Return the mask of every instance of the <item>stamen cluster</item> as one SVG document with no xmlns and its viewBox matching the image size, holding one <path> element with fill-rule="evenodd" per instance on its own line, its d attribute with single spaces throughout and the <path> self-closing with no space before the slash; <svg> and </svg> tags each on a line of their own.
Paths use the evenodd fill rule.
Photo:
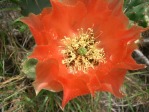
<svg viewBox="0 0 149 112">
<path fill-rule="evenodd" d="M 86 74 L 89 68 L 93 68 L 94 70 L 94 67 L 99 65 L 101 63 L 105 63 L 105 53 L 103 48 L 99 48 L 98 45 L 99 43 L 100 45 L 100 41 L 97 42 L 95 39 L 93 30 L 92 28 L 88 28 L 86 32 L 84 32 L 83 28 L 82 28 L 78 30 L 78 34 L 73 37 L 67 37 L 65 36 L 63 40 L 62 38 L 63 45 L 64 43 L 64 48 L 61 52 L 64 56 L 64 60 L 63 58 L 62 63 L 66 65 L 72 73 L 77 73 L 78 71 L 82 71 Z"/>
</svg>

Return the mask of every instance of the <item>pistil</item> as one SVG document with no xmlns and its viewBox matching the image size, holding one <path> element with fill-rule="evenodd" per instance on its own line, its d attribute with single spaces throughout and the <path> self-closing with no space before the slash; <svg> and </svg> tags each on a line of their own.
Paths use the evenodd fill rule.
<svg viewBox="0 0 149 112">
<path fill-rule="evenodd" d="M 82 56 L 86 54 L 87 53 L 87 49 L 83 47 L 80 47 L 77 51 L 78 54 Z"/>
</svg>

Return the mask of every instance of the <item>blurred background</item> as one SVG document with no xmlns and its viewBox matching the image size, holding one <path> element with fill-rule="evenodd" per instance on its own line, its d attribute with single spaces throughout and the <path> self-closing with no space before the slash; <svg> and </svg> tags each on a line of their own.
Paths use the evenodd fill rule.
<svg viewBox="0 0 149 112">
<path fill-rule="evenodd" d="M 43 8 L 51 6 L 48 0 L 0 0 L 0 112 L 64 112 L 125 112 L 149 112 L 149 29 L 141 34 L 142 38 L 138 44 L 139 46 L 139 50 L 135 50 L 132 55 L 138 63 L 142 63 L 147 65 L 146 69 L 134 71 L 128 71 L 125 80 L 122 90 L 126 95 L 123 99 L 118 99 L 109 93 L 103 92 L 97 92 L 94 98 L 89 95 L 78 97 L 71 101 L 66 105 L 65 109 L 62 109 L 61 105 L 62 97 L 62 93 L 54 93 L 44 90 L 42 90 L 36 97 L 32 82 L 34 81 L 35 69 L 37 61 L 33 59 L 28 60 L 27 57 L 32 51 L 35 44 L 34 40 L 27 26 L 18 20 L 18 19 L 31 13 L 39 14 Z M 130 20 L 130 25 L 136 24 L 140 26 L 145 27 L 149 26 L 149 0 L 124 0 L 124 6 L 123 10 Z"/>
</svg>

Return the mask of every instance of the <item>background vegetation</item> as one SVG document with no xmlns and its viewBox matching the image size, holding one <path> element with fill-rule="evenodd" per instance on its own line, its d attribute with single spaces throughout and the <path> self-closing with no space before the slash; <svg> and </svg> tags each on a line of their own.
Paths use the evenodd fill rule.
<svg viewBox="0 0 149 112">
<path fill-rule="evenodd" d="M 66 109 L 62 109 L 61 104 L 62 93 L 54 93 L 44 90 L 41 91 L 37 97 L 35 94 L 35 92 L 32 86 L 33 78 L 31 74 L 34 74 L 34 69 L 31 67 L 24 67 L 21 65 L 28 64 L 31 66 L 36 66 L 36 60 L 27 61 L 27 56 L 32 50 L 35 44 L 31 34 L 26 25 L 18 21 L 21 16 L 27 15 L 31 12 L 38 14 L 42 9 L 44 7 L 50 6 L 49 0 L 0 0 L 0 111 L 3 112 L 64 112 L 125 112 L 149 112 L 149 50 L 149 31 L 144 32 L 142 35 L 142 39 L 140 45 L 140 50 L 136 50 L 132 55 L 139 63 L 143 63 L 147 65 L 147 68 L 143 70 L 133 71 L 129 71 L 126 76 L 124 85 L 122 89 L 127 96 L 119 100 L 109 93 L 101 92 L 96 93 L 95 98 L 88 95 L 81 97 L 79 97 L 69 102 L 65 108 Z M 125 0 L 124 7 L 124 13 L 129 17 L 130 21 L 130 25 L 135 24 L 145 27 L 149 26 L 149 0 Z"/>
</svg>

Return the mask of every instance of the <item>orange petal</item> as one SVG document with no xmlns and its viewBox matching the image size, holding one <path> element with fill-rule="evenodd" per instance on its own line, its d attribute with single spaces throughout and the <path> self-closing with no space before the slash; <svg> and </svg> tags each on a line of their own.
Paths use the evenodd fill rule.
<svg viewBox="0 0 149 112">
<path fill-rule="evenodd" d="M 69 101 L 74 98 L 78 96 L 80 96 L 90 93 L 90 92 L 85 81 L 78 77 L 73 75 L 69 75 L 64 77 L 59 78 L 60 83 L 62 84 L 64 93 L 63 93 L 64 95 L 63 96 L 62 107 L 64 107 L 68 102 Z"/>
<path fill-rule="evenodd" d="M 145 66 L 144 64 L 137 64 L 136 62 L 132 57 L 132 53 L 136 48 L 137 50 L 137 46 L 133 43 L 129 43 L 131 44 L 127 45 L 127 51 L 121 62 L 119 62 L 119 64 L 115 67 L 120 68 L 122 68 L 132 70 L 142 69 L 146 67 Z"/>
<path fill-rule="evenodd" d="M 22 18 L 21 21 L 27 24 L 29 27 L 35 39 L 36 44 L 39 45 L 44 45 L 48 44 L 48 42 L 47 37 L 46 39 L 44 32 L 43 34 L 44 30 L 44 27 L 39 17 L 39 16 L 32 14 L 30 14 L 29 17 Z"/>
<path fill-rule="evenodd" d="M 115 96 L 120 97 L 122 97 L 123 96 L 120 90 L 120 88 L 122 85 L 124 81 L 124 78 L 126 74 L 127 70 L 121 69 L 113 69 L 107 76 L 106 75 L 104 80 L 103 78 L 103 83 L 101 84 L 105 85 L 100 87 L 102 87 L 101 90 L 106 91 L 110 90 L 112 88 L 111 94 L 112 92 Z M 111 88 L 109 89 L 110 86 L 109 85 L 111 85 Z M 106 87 L 108 88 L 104 88 L 104 86 Z M 108 84 L 108 87 L 107 85 Z"/>
<path fill-rule="evenodd" d="M 44 25 L 47 27 L 48 30 L 48 27 L 54 28 L 54 29 L 58 34 L 59 38 L 64 38 L 62 37 L 67 36 L 73 33 L 73 29 L 77 30 L 76 29 L 76 27 L 81 24 L 79 24 L 82 19 L 83 19 L 84 15 L 86 12 L 86 8 L 84 4 L 80 2 L 79 2 L 72 6 L 62 3 L 58 1 L 53 0 L 51 1 L 52 7 L 52 13 L 51 13 L 43 18 L 42 19 L 43 22 L 47 24 Z M 80 12 L 81 9 L 81 14 Z M 52 20 L 52 24 L 51 22 Z"/>
<path fill-rule="evenodd" d="M 38 45 L 34 48 L 33 53 L 28 57 L 31 58 L 35 58 L 41 61 L 41 60 L 45 60 L 49 58 L 53 58 L 58 59 L 62 56 L 61 55 L 59 51 L 58 46 L 52 45 L 54 46 L 48 45 Z"/>
<path fill-rule="evenodd" d="M 65 66 L 66 65 L 63 65 L 60 61 L 59 66 L 60 66 L 59 71 L 59 77 L 57 79 L 59 82 L 63 87 L 63 96 L 62 107 L 64 107 L 69 101 L 78 96 L 80 96 L 90 93 L 89 89 L 88 88 L 87 83 L 89 82 L 89 78 L 88 74 L 84 74 L 83 72 L 81 73 L 73 74 L 70 72 L 69 71 Z"/>
<path fill-rule="evenodd" d="M 123 0 L 110 0 L 109 5 L 109 9 L 116 15 L 118 15 L 122 13 L 123 7 Z"/>
<path fill-rule="evenodd" d="M 59 70 L 58 62 L 54 59 L 47 59 L 49 60 L 45 60 L 41 62 L 39 61 L 36 67 L 36 78 L 33 84 L 35 88 L 37 94 L 41 89 L 46 89 L 50 91 L 60 91 L 62 90 L 62 86 L 61 85 L 58 81 L 57 79 L 58 75 L 58 68 Z"/>
<path fill-rule="evenodd" d="M 126 69 L 130 70 L 134 70 L 143 69 L 146 67 L 144 64 L 137 64 L 135 60 L 130 56 L 129 56 L 127 57 L 126 57 L 124 61 L 121 63 L 117 65 L 117 67 Z"/>
<path fill-rule="evenodd" d="M 122 39 L 124 43 L 125 42 L 126 44 L 130 43 L 128 44 L 134 44 L 134 40 L 135 41 L 140 38 L 141 31 L 142 32 L 145 30 L 141 27 L 137 26 L 134 26 L 128 29 L 123 32 L 120 39 Z"/>
<path fill-rule="evenodd" d="M 96 84 L 96 88 L 93 88 L 97 91 L 105 91 L 110 92 L 116 96 L 118 97 L 122 97 L 123 96 L 120 90 L 121 85 L 123 84 L 125 75 L 127 71 L 128 70 L 120 69 L 113 69 L 113 70 L 109 72 L 109 74 L 103 76 L 102 79 L 100 77 L 93 82 L 90 83 L 94 83 L 94 87 Z M 101 75 L 99 74 L 101 73 L 97 74 L 97 75 Z"/>
<path fill-rule="evenodd" d="M 42 45 L 40 46 L 38 45 L 34 48 L 33 53 L 28 57 L 31 58 L 35 58 L 39 60 L 43 60 L 48 58 L 49 56 L 50 58 L 51 52 L 50 54 L 51 47 L 48 45 Z"/>
<path fill-rule="evenodd" d="M 84 2 L 84 3 L 88 1 L 89 0 L 62 0 L 63 3 L 71 5 L 75 5 L 78 1 Z M 59 0 L 57 0 L 57 1 L 58 1 Z"/>
</svg>

